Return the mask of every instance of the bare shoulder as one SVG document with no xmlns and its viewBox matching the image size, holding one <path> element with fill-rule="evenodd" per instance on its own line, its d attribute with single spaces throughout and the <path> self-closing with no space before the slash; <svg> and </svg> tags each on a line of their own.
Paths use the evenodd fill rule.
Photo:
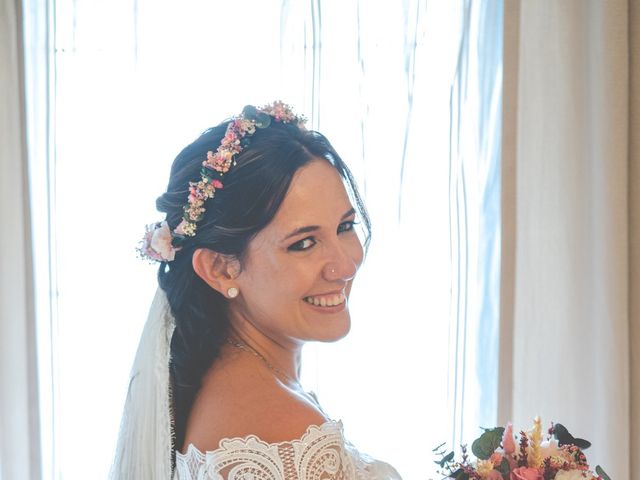
<svg viewBox="0 0 640 480">
<path fill-rule="evenodd" d="M 306 397 L 285 387 L 272 377 L 261 372 L 254 372 L 250 375 L 242 375 L 234 376 L 232 372 L 222 370 L 207 376 L 190 413 L 185 437 L 184 450 L 190 443 L 203 452 L 217 449 L 222 439 L 255 435 L 267 443 L 284 442 L 300 438 L 311 425 L 320 425 L 328 421 L 320 410 Z"/>
</svg>

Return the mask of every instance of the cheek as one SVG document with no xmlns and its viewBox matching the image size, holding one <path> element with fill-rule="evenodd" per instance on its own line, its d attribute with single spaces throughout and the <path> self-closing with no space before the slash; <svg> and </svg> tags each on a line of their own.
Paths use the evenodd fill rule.
<svg viewBox="0 0 640 480">
<path fill-rule="evenodd" d="M 254 262 L 245 281 L 245 288 L 251 292 L 251 296 L 256 303 L 272 305 L 274 302 L 282 304 L 283 300 L 294 297 L 301 297 L 303 292 L 308 288 L 311 280 L 311 270 L 301 262 L 293 262 L 280 256 L 263 255 L 259 266 Z"/>
<path fill-rule="evenodd" d="M 364 251 L 361 243 L 358 237 L 354 235 L 354 240 L 353 245 L 351 249 L 351 256 L 357 269 L 360 267 L 363 261 L 364 255 Z"/>
<path fill-rule="evenodd" d="M 363 261 L 364 257 L 364 251 L 360 240 L 356 237 L 354 241 L 350 246 L 349 250 L 349 254 L 355 266 L 355 270 L 354 277 L 347 283 L 346 290 L 347 296 L 349 296 L 352 288 L 354 279 L 357 272 Z"/>
</svg>

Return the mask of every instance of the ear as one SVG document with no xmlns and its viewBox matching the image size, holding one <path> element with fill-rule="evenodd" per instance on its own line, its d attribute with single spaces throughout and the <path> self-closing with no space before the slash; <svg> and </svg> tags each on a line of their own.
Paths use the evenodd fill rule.
<svg viewBox="0 0 640 480">
<path fill-rule="evenodd" d="M 206 248 L 199 248 L 194 251 L 192 262 L 195 273 L 212 288 L 228 298 L 228 289 L 232 287 L 237 287 L 235 280 L 240 271 L 238 260 L 231 256 L 222 254 Z"/>
</svg>

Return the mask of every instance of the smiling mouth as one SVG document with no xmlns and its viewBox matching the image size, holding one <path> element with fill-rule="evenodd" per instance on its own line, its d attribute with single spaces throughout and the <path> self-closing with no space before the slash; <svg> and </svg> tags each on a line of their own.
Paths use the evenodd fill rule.
<svg viewBox="0 0 640 480">
<path fill-rule="evenodd" d="M 322 307 L 331 307 L 339 305 L 345 302 L 346 298 L 342 292 L 338 294 L 331 295 L 325 296 L 320 296 L 316 297 L 312 296 L 304 297 L 304 301 L 312 305 Z"/>
</svg>

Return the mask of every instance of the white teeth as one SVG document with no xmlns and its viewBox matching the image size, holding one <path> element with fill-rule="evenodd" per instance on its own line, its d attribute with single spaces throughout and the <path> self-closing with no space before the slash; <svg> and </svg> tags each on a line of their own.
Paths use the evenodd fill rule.
<svg viewBox="0 0 640 480">
<path fill-rule="evenodd" d="M 306 302 L 316 306 L 327 307 L 336 306 L 342 304 L 345 300 L 345 296 L 342 294 L 337 294 L 330 297 L 305 297 L 304 299 Z"/>
</svg>

